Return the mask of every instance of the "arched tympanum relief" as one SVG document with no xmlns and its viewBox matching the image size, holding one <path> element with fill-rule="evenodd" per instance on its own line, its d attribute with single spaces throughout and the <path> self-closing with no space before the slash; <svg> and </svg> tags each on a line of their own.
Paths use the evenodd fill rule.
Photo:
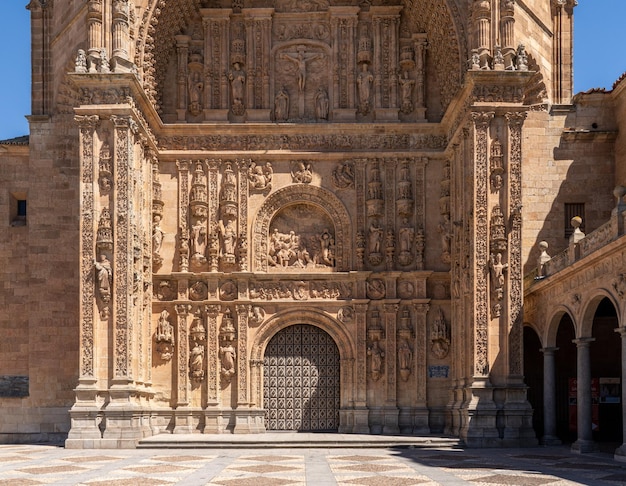
<svg viewBox="0 0 626 486">
<path fill-rule="evenodd" d="M 349 248 L 352 233 L 349 216 L 344 206 L 330 191 L 317 187 L 298 185 L 286 187 L 270 195 L 258 212 L 253 228 L 254 254 L 254 271 L 283 271 L 290 269 L 321 271 L 346 271 L 350 269 Z"/>
</svg>

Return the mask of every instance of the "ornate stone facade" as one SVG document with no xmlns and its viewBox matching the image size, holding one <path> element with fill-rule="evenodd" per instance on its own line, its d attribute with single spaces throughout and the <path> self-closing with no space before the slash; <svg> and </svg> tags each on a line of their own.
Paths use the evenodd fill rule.
<svg viewBox="0 0 626 486">
<path fill-rule="evenodd" d="M 571 78 L 563 68 L 569 61 L 573 3 L 433 0 L 345 1 L 116 0 L 110 9 L 93 0 L 83 9 L 32 0 L 34 57 L 52 60 L 44 80 L 35 68 L 31 145 L 27 156 L 34 165 L 52 166 L 45 189 L 73 192 L 48 204 L 37 198 L 28 226 L 48 235 L 47 216 L 75 237 L 59 249 L 77 270 L 58 283 L 68 292 L 42 291 L 54 318 L 66 323 L 62 334 L 47 329 L 48 318 L 33 309 L 29 325 L 74 344 L 61 378 L 65 391 L 49 407 L 72 407 L 58 422 L 67 435 L 66 447 L 133 447 L 146 435 L 190 433 L 259 433 L 283 423 L 312 428 L 330 423 L 343 433 L 453 434 L 472 446 L 536 444 L 523 376 L 524 274 L 538 237 L 554 238 L 557 231 L 537 226 L 556 217 L 532 197 L 545 154 L 557 150 L 567 115 L 547 108 L 571 102 Z M 38 255 L 55 244 L 31 240 L 34 263 L 43 276 L 54 276 L 54 264 Z M 307 399 L 317 395 L 316 376 L 341 385 L 323 403 Z M 34 383 L 32 407 L 48 406 Z M 560 32 L 559 45 L 545 30 L 549 24 Z M 314 350 L 323 341 L 325 359 L 317 362 Z M 34 374 L 35 368 L 19 365 L 14 374 Z M 61 41 L 50 44 L 43 31 L 54 32 Z M 45 161 L 69 160 L 72 170 Z M 64 29 L 68 17 L 80 28 Z"/>
</svg>

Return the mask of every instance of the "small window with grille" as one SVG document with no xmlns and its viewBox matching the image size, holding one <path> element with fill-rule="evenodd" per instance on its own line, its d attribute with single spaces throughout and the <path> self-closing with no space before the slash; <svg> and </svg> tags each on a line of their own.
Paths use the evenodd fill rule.
<svg viewBox="0 0 626 486">
<path fill-rule="evenodd" d="M 572 234 L 574 230 L 571 224 L 571 218 L 578 216 L 583 219 L 580 228 L 584 233 L 585 221 L 585 203 L 565 203 L 564 208 L 564 234 L 565 238 L 569 238 Z"/>
</svg>

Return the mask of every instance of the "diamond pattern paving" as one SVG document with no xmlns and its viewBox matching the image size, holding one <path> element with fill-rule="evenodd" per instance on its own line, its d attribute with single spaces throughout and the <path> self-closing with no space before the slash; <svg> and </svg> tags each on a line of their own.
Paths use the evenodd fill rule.
<svg viewBox="0 0 626 486">
<path fill-rule="evenodd" d="M 250 478 L 227 479 L 219 480 L 215 480 L 211 483 L 214 484 L 229 486 L 284 486 L 296 484 L 294 481 L 270 477 L 252 477 Z"/>
<path fill-rule="evenodd" d="M 521 476 L 498 474 L 497 475 L 487 476 L 470 480 L 473 482 L 481 484 L 495 484 L 505 486 L 540 486 L 556 482 L 559 479 L 555 478 L 538 477 L 527 475 Z"/>
<path fill-rule="evenodd" d="M 408 486 L 426 483 L 429 481 L 417 478 L 391 477 L 392 476 L 368 476 L 368 477 L 353 479 L 342 481 L 338 484 L 344 484 L 370 486 Z"/>
</svg>

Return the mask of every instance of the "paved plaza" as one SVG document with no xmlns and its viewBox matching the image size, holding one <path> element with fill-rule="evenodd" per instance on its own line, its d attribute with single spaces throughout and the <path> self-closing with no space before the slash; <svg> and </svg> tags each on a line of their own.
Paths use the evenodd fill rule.
<svg viewBox="0 0 626 486">
<path fill-rule="evenodd" d="M 0 445 L 0 486 L 74 485 L 103 486 L 166 486 L 170 485 L 201 486 L 207 485 L 232 486 L 360 485 L 409 486 L 461 485 L 552 486 L 583 484 L 596 486 L 626 484 L 626 465 L 614 461 L 610 454 L 573 455 L 566 446 L 522 449 L 463 449 L 452 447 L 417 447 L 413 446 L 377 447 L 273 447 L 269 444 L 253 448 L 198 448 L 111 450 L 71 450 L 49 445 Z"/>
</svg>

